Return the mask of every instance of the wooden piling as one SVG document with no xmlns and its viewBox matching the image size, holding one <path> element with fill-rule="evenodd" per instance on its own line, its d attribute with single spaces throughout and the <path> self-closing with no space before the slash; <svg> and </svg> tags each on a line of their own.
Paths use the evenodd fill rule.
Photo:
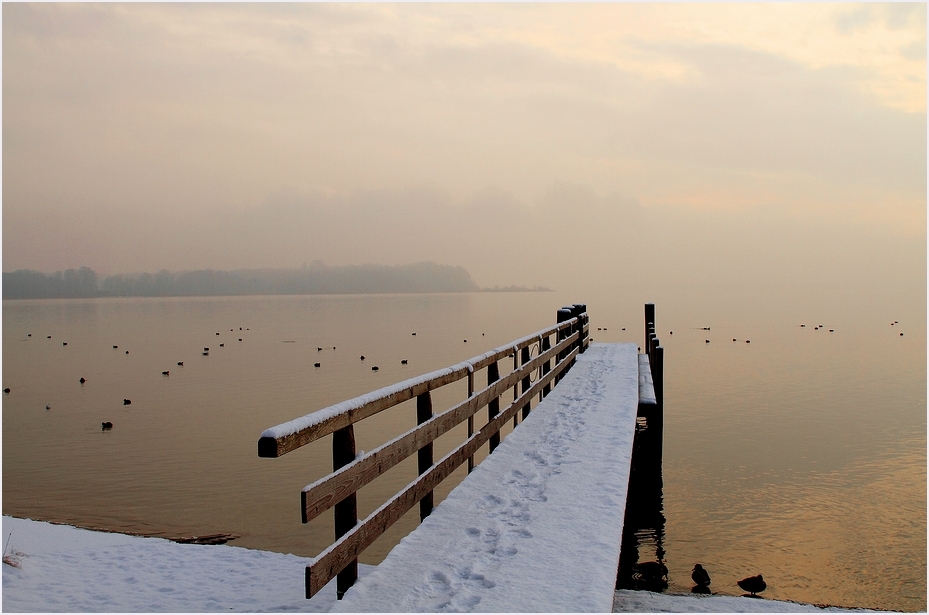
<svg viewBox="0 0 929 615">
<path fill-rule="evenodd" d="M 428 391 L 417 396 L 417 423 L 422 424 L 430 420 L 433 416 L 431 393 Z M 433 457 L 433 443 L 429 442 L 418 450 L 418 471 L 420 475 L 426 473 L 432 466 L 434 462 Z M 430 490 L 420 501 L 420 516 L 422 522 L 432 512 L 433 506 L 433 491 Z"/>
<path fill-rule="evenodd" d="M 655 312 L 655 303 L 646 303 L 644 307 L 645 317 L 645 333 L 646 339 L 645 343 L 646 355 L 650 350 L 648 346 L 649 325 L 654 326 L 656 313 Z"/>
</svg>

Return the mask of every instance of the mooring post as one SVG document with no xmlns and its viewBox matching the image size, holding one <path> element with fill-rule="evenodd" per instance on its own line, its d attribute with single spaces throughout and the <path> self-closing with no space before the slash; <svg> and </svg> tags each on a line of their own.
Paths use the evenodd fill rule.
<svg viewBox="0 0 929 615">
<path fill-rule="evenodd" d="M 421 424 L 427 421 L 433 417 L 431 393 L 428 391 L 417 396 L 417 423 Z M 418 469 L 420 476 L 428 471 L 433 464 L 433 443 L 431 442 L 418 449 Z M 433 507 L 433 491 L 429 491 L 420 501 L 420 513 L 421 521 L 425 519 L 432 511 Z"/>
<path fill-rule="evenodd" d="M 521 364 L 524 365 L 530 362 L 530 351 L 529 347 L 526 347 L 521 350 Z M 522 379 L 521 388 L 521 393 L 528 391 L 531 386 L 531 377 L 527 375 Z M 530 403 L 528 400 L 521 409 L 522 418 L 524 421 L 530 412 Z"/>
<path fill-rule="evenodd" d="M 645 344 L 646 354 L 650 353 L 650 348 L 648 347 L 649 341 L 649 331 L 650 325 L 654 326 L 655 320 L 655 303 L 646 303 L 644 307 L 645 319 Z"/>
<path fill-rule="evenodd" d="M 333 457 L 333 472 L 355 461 L 356 454 L 353 424 L 338 430 L 333 433 L 332 447 Z M 352 529 L 357 524 L 357 505 L 356 494 L 352 493 L 333 507 L 334 513 L 335 536 L 337 540 Z M 337 597 L 340 601 L 347 590 L 354 584 L 358 577 L 358 563 L 356 558 L 337 575 Z M 306 597 L 311 598 L 310 585 L 310 567 L 306 571 Z"/>
<path fill-rule="evenodd" d="M 487 370 L 487 382 L 488 386 L 499 380 L 499 368 L 496 361 L 488 365 Z M 494 419 L 499 413 L 500 402 L 498 396 L 488 402 L 488 423 Z M 489 448 L 489 452 L 493 452 L 500 442 L 500 434 L 497 432 L 489 437 L 488 442 Z"/>
</svg>

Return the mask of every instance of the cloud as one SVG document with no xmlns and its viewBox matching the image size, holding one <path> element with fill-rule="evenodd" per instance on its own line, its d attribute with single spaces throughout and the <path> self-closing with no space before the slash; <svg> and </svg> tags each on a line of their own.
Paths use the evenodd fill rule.
<svg viewBox="0 0 929 615">
<path fill-rule="evenodd" d="M 747 272 L 731 256 L 806 249 L 755 227 L 755 217 L 786 233 L 799 220 L 827 229 L 837 222 L 880 235 L 925 240 L 926 166 L 925 64 L 924 7 L 898 13 L 872 7 L 859 16 L 844 5 L 259 5 L 4 4 L 3 267 L 54 270 L 86 264 L 101 271 L 290 266 L 318 258 L 331 264 L 433 261 L 467 266 L 480 284 L 572 284 L 572 260 L 581 252 L 603 276 L 644 263 L 639 232 L 665 226 L 668 275 L 674 275 L 675 241 L 715 256 L 718 267 L 739 276 Z M 711 230 L 726 221 L 769 244 L 760 246 Z M 708 228 L 690 237 L 677 221 Z M 852 248 L 830 232 L 840 251 Z"/>
</svg>

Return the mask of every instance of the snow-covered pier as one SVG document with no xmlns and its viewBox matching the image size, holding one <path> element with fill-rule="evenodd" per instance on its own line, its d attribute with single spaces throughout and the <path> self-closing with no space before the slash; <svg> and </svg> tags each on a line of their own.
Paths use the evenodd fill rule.
<svg viewBox="0 0 929 615">
<path fill-rule="evenodd" d="M 343 599 L 333 608 L 348 611 L 611 611 L 616 581 L 636 419 L 641 407 L 657 407 L 661 397 L 660 370 L 653 381 L 648 354 L 660 369 L 662 352 L 652 331 L 646 330 L 646 354 L 640 355 L 636 344 L 588 344 L 586 306 L 559 309 L 559 324 L 458 365 L 389 387 L 265 431 L 259 442 L 260 456 L 277 456 L 331 433 L 336 471 L 307 486 L 302 492 L 305 521 L 334 506 L 337 540 L 307 567 L 306 586 L 308 598 L 338 575 L 338 593 Z M 352 423 L 415 396 L 420 426 L 356 458 Z M 362 521 L 356 519 L 354 492 L 415 451 L 419 458 L 420 477 Z M 418 501 L 423 522 L 388 554 L 385 560 L 361 580 L 357 580 L 357 555 Z M 433 511 L 430 491 L 437 483 L 472 456 L 486 442 L 492 451 Z M 468 377 L 468 398 L 452 408 L 433 416 L 429 390 Z M 432 460 L 431 444 L 438 436 L 467 419 L 468 439 L 437 462 Z M 520 416 L 523 421 L 501 442 L 500 427 Z M 487 407 L 487 423 L 475 431 L 472 425 L 477 411 Z M 497 361 L 513 358 L 513 371 L 500 378 Z M 487 387 L 476 390 L 474 384 L 477 370 L 486 370 Z M 500 410 L 501 393 L 513 388 L 513 402 Z"/>
</svg>

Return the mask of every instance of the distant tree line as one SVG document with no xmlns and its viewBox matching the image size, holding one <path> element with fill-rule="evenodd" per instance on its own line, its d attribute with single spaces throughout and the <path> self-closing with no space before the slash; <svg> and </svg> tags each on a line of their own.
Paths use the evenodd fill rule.
<svg viewBox="0 0 929 615">
<path fill-rule="evenodd" d="M 37 271 L 21 270 L 10 273 L 3 273 L 2 280 L 2 288 L 3 298 L 15 299 L 24 298 L 63 298 L 94 297 L 101 296 L 96 273 L 88 267 L 82 267 L 76 270 L 71 268 L 63 272 L 59 271 L 48 275 Z"/>
<path fill-rule="evenodd" d="M 291 294 L 333 294 L 467 292 L 480 290 L 464 268 L 426 262 L 397 266 L 365 265 L 329 266 L 317 261 L 310 266 L 296 269 L 269 269 L 224 271 L 204 270 L 173 273 L 164 269 L 154 274 L 112 275 L 99 282 L 95 272 L 87 267 L 48 274 L 26 269 L 3 274 L 2 289 L 4 299 L 96 297 L 107 296 L 140 296 L 144 297 Z"/>
</svg>

